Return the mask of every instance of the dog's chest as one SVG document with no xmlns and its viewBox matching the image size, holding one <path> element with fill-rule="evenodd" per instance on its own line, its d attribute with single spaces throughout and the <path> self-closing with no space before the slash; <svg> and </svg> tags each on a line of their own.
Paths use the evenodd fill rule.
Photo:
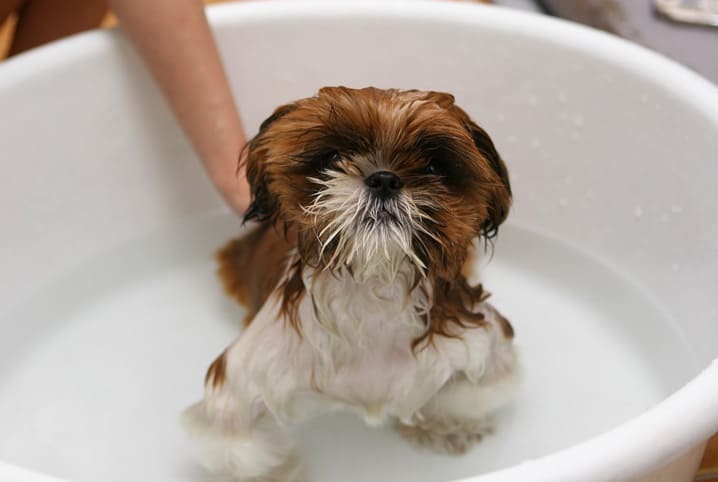
<svg viewBox="0 0 718 482">
<path fill-rule="evenodd" d="M 306 303 L 312 307 L 303 312 L 302 326 L 306 335 L 305 360 L 310 366 L 313 387 L 324 396 L 359 409 L 371 420 L 380 420 L 388 414 L 401 416 L 418 408 L 427 394 L 436 390 L 444 383 L 448 368 L 442 370 L 442 361 L 432 349 L 414 353 L 411 343 L 425 331 L 423 316 L 428 308 L 425 291 L 412 288 L 412 279 L 401 274 L 389 283 L 375 279 L 358 282 L 349 276 L 314 279 L 307 280 L 309 288 Z"/>
</svg>

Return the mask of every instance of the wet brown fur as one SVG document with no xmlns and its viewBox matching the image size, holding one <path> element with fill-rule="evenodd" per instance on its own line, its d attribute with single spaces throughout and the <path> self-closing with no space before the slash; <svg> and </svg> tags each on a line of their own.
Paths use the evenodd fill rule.
<svg viewBox="0 0 718 482">
<path fill-rule="evenodd" d="M 247 309 L 247 314 L 243 324 L 248 325 L 280 281 L 290 252 L 292 248 L 291 240 L 285 236 L 270 223 L 264 223 L 256 227 L 244 236 L 231 241 L 217 253 L 217 260 L 219 264 L 218 274 L 223 283 L 226 292 L 235 299 Z"/>
<path fill-rule="evenodd" d="M 506 339 L 513 339 L 515 334 L 513 327 L 509 321 L 504 316 L 497 312 L 497 318 L 501 326 L 502 333 Z"/>
<path fill-rule="evenodd" d="M 298 331 L 297 306 L 306 292 L 301 276 L 304 267 L 341 269 L 345 267 L 325 266 L 325 259 L 319 257 L 316 234 L 328 221 L 306 215 L 300 207 L 310 205 L 318 186 L 307 179 L 318 176 L 331 154 L 337 152 L 347 156 L 364 155 L 383 159 L 414 194 L 430 197 L 438 206 L 429 213 L 433 220 L 426 226 L 439 240 L 417 233 L 414 249 L 427 268 L 424 278 L 418 281 L 417 287 L 432 286 L 433 303 L 424 335 L 415 341 L 415 347 L 435 336 L 453 336 L 455 326 L 483 325 L 483 316 L 473 312 L 473 306 L 487 297 L 481 285 L 470 286 L 462 269 L 469 260 L 471 243 L 478 235 L 490 240 L 507 216 L 511 201 L 511 190 L 506 168 L 488 135 L 459 108 L 449 93 L 331 87 L 324 88 L 315 96 L 279 107 L 261 126 L 258 134 L 250 141 L 246 154 L 246 168 L 253 200 L 245 218 L 260 221 L 258 228 L 245 237 L 231 242 L 219 253 L 220 273 L 228 293 L 248 307 L 248 323 L 278 284 L 287 267 L 287 257 L 293 248 L 297 249 L 298 259 L 289 269 L 282 285 L 282 310 L 288 322 Z M 425 167 L 432 158 L 440 159 L 444 170 L 441 178 L 426 174 Z M 508 338 L 514 334 L 507 320 L 501 327 Z"/>
<path fill-rule="evenodd" d="M 216 389 L 223 385 L 226 379 L 226 350 L 210 365 L 205 377 L 205 385 Z"/>
</svg>

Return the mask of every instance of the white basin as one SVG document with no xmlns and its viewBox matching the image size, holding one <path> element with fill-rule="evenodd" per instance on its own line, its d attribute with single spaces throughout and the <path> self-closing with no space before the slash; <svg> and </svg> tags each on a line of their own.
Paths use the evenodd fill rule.
<svg viewBox="0 0 718 482">
<path fill-rule="evenodd" d="M 543 17 L 498 8 L 447 2 L 265 3 L 215 6 L 209 15 L 249 133 L 280 103 L 310 95 L 326 84 L 447 90 L 492 136 L 509 166 L 515 198 L 513 210 L 497 241 L 493 259 L 484 261 L 485 283 L 497 305 L 515 324 L 525 377 L 517 400 L 498 415 L 497 431 L 464 457 L 441 456 L 411 449 L 389 429 L 370 429 L 346 413 L 324 417 L 296 429 L 315 481 L 395 481 L 662 481 L 690 481 L 708 437 L 718 429 L 718 234 L 715 183 L 718 178 L 718 89 L 693 73 L 657 55 L 603 33 Z M 0 481 L 202 481 L 207 476 L 196 466 L 177 421 L 181 410 L 201 396 L 203 373 L 210 361 L 237 335 L 243 310 L 225 297 L 213 273 L 212 251 L 240 231 L 239 222 L 221 203 L 137 57 L 118 32 L 94 32 L 48 46 L 0 64 L 0 223 L 3 227 L 0 284 Z"/>
</svg>

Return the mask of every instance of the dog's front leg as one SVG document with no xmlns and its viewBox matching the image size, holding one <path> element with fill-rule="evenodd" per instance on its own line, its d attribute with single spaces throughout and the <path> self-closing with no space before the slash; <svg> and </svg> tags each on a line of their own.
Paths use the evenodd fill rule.
<svg viewBox="0 0 718 482">
<path fill-rule="evenodd" d="M 411 424 L 397 423 L 399 433 L 414 444 L 441 452 L 460 454 L 465 452 L 474 444 L 493 431 L 492 412 L 510 400 L 515 383 L 511 374 L 503 379 L 490 382 L 476 383 L 471 382 L 463 375 L 458 375 L 451 380 L 423 407 L 417 413 Z"/>
<path fill-rule="evenodd" d="M 303 468 L 294 449 L 294 444 L 286 430 L 278 424 L 274 417 L 266 408 L 260 397 L 252 393 L 251 385 L 242 374 L 232 373 L 230 378 L 225 378 L 226 361 L 224 353 L 210 368 L 207 379 L 205 399 L 187 409 L 183 415 L 184 426 L 198 445 L 200 461 L 205 468 L 217 477 L 218 482 L 298 482 L 306 480 Z M 221 384 L 217 377 L 222 377 Z"/>
<path fill-rule="evenodd" d="M 412 443 L 442 452 L 453 453 L 463 453 L 493 430 L 492 414 L 511 400 L 515 394 L 518 378 L 517 358 L 512 341 L 513 332 L 507 320 L 488 304 L 484 304 L 482 308 L 486 313 L 487 326 L 467 330 L 461 338 L 445 340 L 446 351 L 456 354 L 464 352 L 469 357 L 456 356 L 461 360 L 453 377 L 419 410 L 408 423 L 398 422 L 397 430 Z"/>
</svg>

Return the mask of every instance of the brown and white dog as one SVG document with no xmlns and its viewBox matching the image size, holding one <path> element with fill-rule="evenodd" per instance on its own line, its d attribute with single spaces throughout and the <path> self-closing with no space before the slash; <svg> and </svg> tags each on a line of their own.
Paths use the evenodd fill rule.
<svg viewBox="0 0 718 482">
<path fill-rule="evenodd" d="M 228 292 L 249 309 L 242 335 L 210 366 L 205 382 L 205 398 L 185 412 L 185 424 L 205 449 L 204 465 L 226 480 L 294 481 L 306 478 L 284 426 L 325 410 L 343 407 L 358 412 L 370 425 L 392 420 L 409 440 L 444 451 L 461 453 L 490 430 L 490 414 L 510 399 L 516 381 L 512 326 L 486 300 L 481 285 L 471 285 L 478 239 L 490 240 L 507 215 L 512 198 L 507 171 L 489 136 L 458 107 L 449 93 L 332 87 L 321 89 L 317 95 L 279 107 L 262 125 L 246 150 L 246 168 L 254 199 L 246 216 L 260 223 L 247 235 L 231 242 L 219 253 L 220 273 Z"/>
</svg>

